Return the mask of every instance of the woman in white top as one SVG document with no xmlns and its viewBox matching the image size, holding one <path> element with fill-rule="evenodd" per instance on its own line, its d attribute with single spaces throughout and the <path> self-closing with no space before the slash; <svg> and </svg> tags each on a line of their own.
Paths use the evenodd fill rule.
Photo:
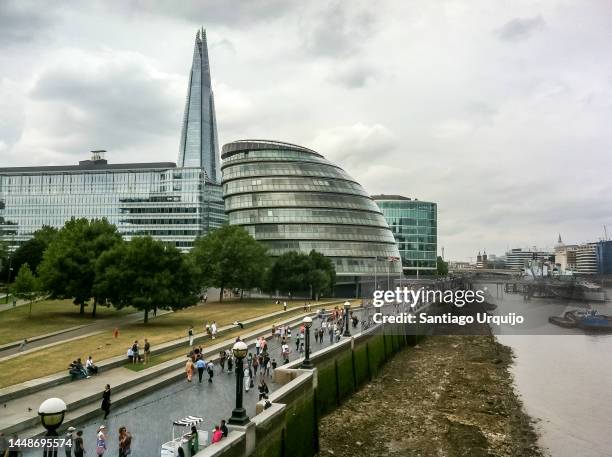
<svg viewBox="0 0 612 457">
<path fill-rule="evenodd" d="M 244 378 L 243 382 L 244 382 L 245 391 L 248 392 L 250 387 L 250 371 L 248 367 L 244 369 Z"/>
</svg>

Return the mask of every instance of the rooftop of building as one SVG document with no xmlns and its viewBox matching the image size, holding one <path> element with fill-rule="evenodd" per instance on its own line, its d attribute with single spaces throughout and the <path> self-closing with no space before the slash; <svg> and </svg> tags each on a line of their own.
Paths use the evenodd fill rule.
<svg viewBox="0 0 612 457">
<path fill-rule="evenodd" d="M 264 150 L 268 149 L 289 150 L 296 150 L 310 153 L 322 157 L 322 155 L 311 149 L 298 145 L 286 142 L 262 139 L 246 139 L 234 141 L 226 144 L 222 147 L 222 160 L 236 153 L 251 150 Z"/>
<path fill-rule="evenodd" d="M 376 201 L 410 201 L 422 203 L 434 203 L 432 202 L 424 201 L 419 199 L 406 197 L 401 195 L 391 194 L 378 194 L 376 195 L 371 195 L 371 198 Z"/>
<path fill-rule="evenodd" d="M 4 167 L 0 168 L 0 174 L 40 173 L 43 172 L 68 172 L 91 171 L 120 170 L 164 169 L 176 168 L 175 162 L 157 162 L 135 163 L 126 163 L 110 164 L 104 159 L 88 160 L 80 161 L 78 165 L 65 165 L 43 166 L 13 167 Z"/>
</svg>

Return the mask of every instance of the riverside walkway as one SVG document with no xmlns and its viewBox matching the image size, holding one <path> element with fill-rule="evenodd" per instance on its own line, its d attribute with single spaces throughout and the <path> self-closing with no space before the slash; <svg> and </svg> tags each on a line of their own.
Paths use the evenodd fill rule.
<svg viewBox="0 0 612 457">
<path fill-rule="evenodd" d="M 105 374 L 61 386 L 61 394 L 56 390 L 57 395 L 68 403 L 68 398 L 93 392 L 95 399 L 92 403 L 74 411 L 69 410 L 63 430 L 68 424 L 83 430 L 87 455 L 95 455 L 95 432 L 101 423 L 107 426 L 109 455 L 114 455 L 113 450 L 117 445 L 116 432 L 120 426 L 126 426 L 133 436 L 133 457 L 144 456 L 151 457 L 159 455 L 161 444 L 171 439 L 172 420 L 191 415 L 203 417 L 205 422 L 199 428 L 210 431 L 222 419 L 228 419 L 235 404 L 235 374 L 221 371 L 220 365 L 216 364 L 213 383 L 208 383 L 206 373 L 202 384 L 197 383 L 197 374 L 192 383 L 186 382 L 184 371 L 185 358 L 169 361 L 181 366 L 152 380 L 139 383 L 136 387 L 140 393 L 124 403 L 119 400 L 125 396 L 129 396 L 129 390 L 113 393 L 113 407 L 109 418 L 104 422 L 100 408 L 101 391 L 105 382 L 101 379 Z M 288 345 L 291 349 L 290 361 L 302 357 L 296 349 L 295 342 L 303 315 L 286 320 L 293 321 L 293 333 Z M 268 353 L 281 367 L 280 344 L 276 339 L 270 339 L 270 329 L 265 329 L 263 334 L 268 338 Z M 254 416 L 258 395 L 257 386 L 244 394 L 244 403 L 249 415 Z M 233 345 L 234 339 L 228 339 L 212 347 L 204 348 L 206 359 L 215 358 L 221 348 L 228 349 Z M 249 346 L 249 350 L 254 354 L 254 336 L 263 333 L 259 328 L 248 333 L 243 339 Z M 311 351 L 316 351 L 330 345 L 329 337 L 326 332 L 322 343 L 317 343 L 311 336 Z M 113 376 L 120 376 L 128 372 L 135 376 L 145 372 L 134 373 L 125 368 L 111 370 Z M 43 432 L 39 425 L 19 433 L 24 437 L 32 436 L 33 432 Z M 276 388 L 270 377 L 265 377 L 271 392 Z M 319 328 L 321 320 L 314 318 L 313 328 Z M 158 387 L 149 390 L 150 382 L 155 382 Z M 25 452 L 24 456 L 35 456 L 36 452 Z M 72 421 L 71 416 L 77 414 L 83 416 Z M 256 385 L 260 379 L 257 375 Z"/>
</svg>

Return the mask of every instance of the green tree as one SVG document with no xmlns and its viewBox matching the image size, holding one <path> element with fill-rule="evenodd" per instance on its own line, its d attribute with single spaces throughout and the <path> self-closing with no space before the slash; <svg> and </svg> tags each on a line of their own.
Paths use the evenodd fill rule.
<svg viewBox="0 0 612 457">
<path fill-rule="evenodd" d="M 440 276 L 447 276 L 448 274 L 448 264 L 447 262 L 443 260 L 441 256 L 437 256 L 437 275 Z"/>
<path fill-rule="evenodd" d="M 197 301 L 197 294 L 199 290 L 195 268 L 189 258 L 181 253 L 176 247 L 155 240 L 150 237 L 137 237 L 128 242 L 119 243 L 99 257 L 96 267 L 96 277 L 94 285 L 94 294 L 98 299 L 110 302 L 117 308 L 131 306 L 144 311 L 144 323 L 148 322 L 149 312 L 157 308 L 174 310 L 194 305 Z"/>
<path fill-rule="evenodd" d="M 57 236 L 58 230 L 52 227 L 45 226 L 33 233 L 33 237 L 25 242 L 18 248 L 14 252 L 12 255 L 12 265 L 15 271 L 19 271 L 19 270 L 23 264 L 28 263 L 32 271 L 36 271 L 42 260 L 44 252 L 53 239 Z"/>
<path fill-rule="evenodd" d="M 97 261 L 101 254 L 122 241 L 117 229 L 105 219 L 97 220 L 78 219 L 72 218 L 64 226 L 50 243 L 44 253 L 42 261 L 39 266 L 38 271 L 43 287 L 50 292 L 53 298 L 73 298 L 74 303 L 80 307 L 79 313 L 84 315 L 84 308 L 89 300 L 93 297 L 92 317 L 95 317 L 98 300 L 93 291 Z"/>
<path fill-rule="evenodd" d="M 289 292 L 293 294 L 300 292 L 308 292 L 312 298 L 317 300 L 322 293 L 327 293 L 332 290 L 335 280 L 335 270 L 332 262 L 322 254 L 313 250 L 308 254 L 292 251 L 286 253 L 276 258 L 273 264 L 269 270 L 266 279 L 266 289 L 270 291 L 278 290 L 284 292 Z"/>
<path fill-rule="evenodd" d="M 12 287 L 12 291 L 15 296 L 19 298 L 29 300 L 29 317 L 31 317 L 33 300 L 40 294 L 40 284 L 38 278 L 36 278 L 30 269 L 28 263 L 24 263 L 20 268 Z"/>
<path fill-rule="evenodd" d="M 268 261 L 265 247 L 249 235 L 245 229 L 239 226 L 224 225 L 205 236 L 196 240 L 190 256 L 194 265 L 198 268 L 200 285 L 204 287 L 211 286 L 220 288 L 220 300 L 223 300 L 223 293 L 226 288 L 237 288 L 242 290 L 261 286 Z"/>
</svg>

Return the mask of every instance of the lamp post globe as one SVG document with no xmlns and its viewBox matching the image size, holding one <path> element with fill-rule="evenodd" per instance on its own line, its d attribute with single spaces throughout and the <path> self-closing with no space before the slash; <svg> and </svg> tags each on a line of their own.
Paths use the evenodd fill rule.
<svg viewBox="0 0 612 457">
<path fill-rule="evenodd" d="M 345 301 L 344 306 L 344 312 L 345 310 L 344 317 L 344 321 L 345 327 L 344 331 L 343 336 L 348 337 L 352 336 L 351 335 L 349 329 L 349 315 L 350 303 L 349 301 Z"/>
<path fill-rule="evenodd" d="M 305 331 L 305 356 L 304 360 L 301 365 L 301 368 L 308 369 L 312 369 L 313 365 L 310 359 L 310 329 L 312 325 L 312 318 L 308 316 L 303 318 L 303 323 Z"/>
<path fill-rule="evenodd" d="M 248 352 L 248 346 L 242 341 L 237 341 L 232 348 L 232 352 L 236 360 L 236 366 L 235 370 L 236 374 L 236 406 L 232 412 L 232 414 L 228 421 L 229 424 L 242 426 L 246 425 L 250 421 L 243 406 L 243 385 L 244 379 L 243 364 L 243 360 L 246 356 Z"/>
<path fill-rule="evenodd" d="M 46 399 L 39 407 L 38 413 L 42 424 L 47 431 L 46 437 L 58 437 L 57 430 L 61 425 L 64 419 L 64 416 L 67 408 L 65 402 L 59 398 L 53 398 Z M 44 449 L 43 457 L 53 457 L 57 456 L 57 447 L 49 446 Z"/>
</svg>

